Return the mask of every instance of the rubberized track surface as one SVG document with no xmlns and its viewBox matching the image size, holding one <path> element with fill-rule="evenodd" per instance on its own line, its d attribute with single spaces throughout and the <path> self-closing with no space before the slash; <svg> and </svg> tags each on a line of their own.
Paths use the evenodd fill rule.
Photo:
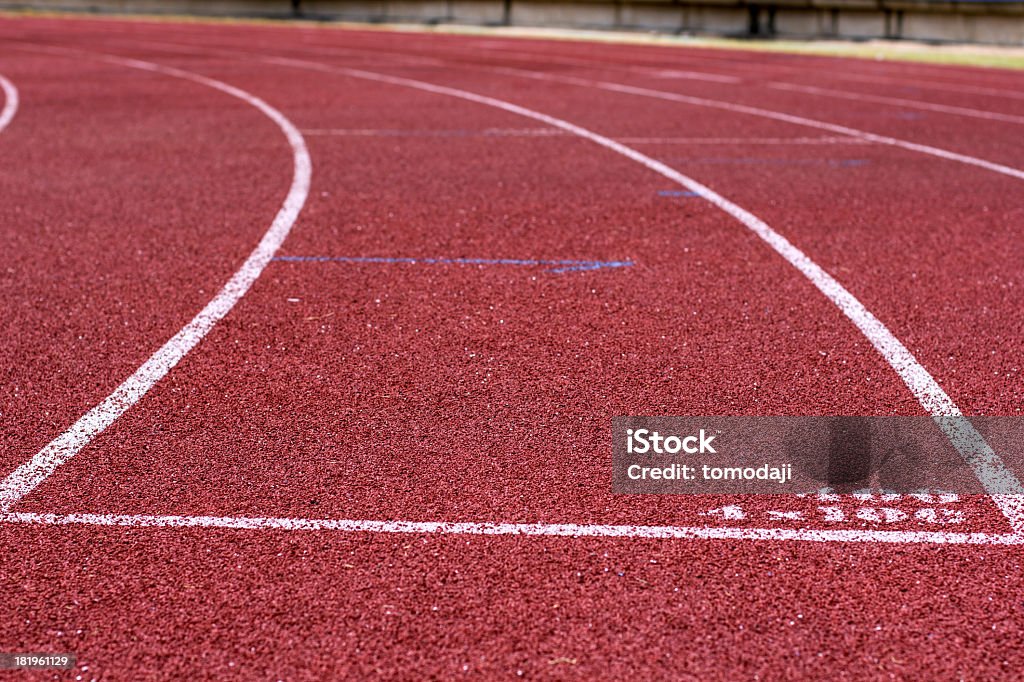
<svg viewBox="0 0 1024 682">
<path fill-rule="evenodd" d="M 652 499 L 611 496 L 607 487 L 608 418 L 619 414 L 1020 414 L 1024 161 L 1024 76 L 1011 72 L 704 50 L 294 28 L 5 18 L 0 23 L 2 231 L 5 246 L 0 449 L 4 600 L 0 651 L 75 651 L 81 679 L 547 678 L 1014 678 L 1024 664 L 1020 528 L 1007 504 L 989 499 Z M 841 286 L 877 323 L 829 296 L 822 275 Z M 821 270 L 799 265 L 773 233 Z M 904 357 L 885 344 L 881 329 L 903 344 Z"/>
</svg>

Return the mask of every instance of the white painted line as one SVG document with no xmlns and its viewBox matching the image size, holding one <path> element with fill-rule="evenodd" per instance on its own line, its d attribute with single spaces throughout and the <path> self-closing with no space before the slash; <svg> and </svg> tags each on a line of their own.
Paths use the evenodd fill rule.
<svg viewBox="0 0 1024 682">
<path fill-rule="evenodd" d="M 938 112 L 948 114 L 1019 124 L 1024 124 L 1024 117 L 963 107 L 939 104 L 901 98 L 850 92 L 831 89 L 777 82 L 764 84 L 773 89 L 839 98 L 848 100 L 874 102 L 921 110 Z"/>
<path fill-rule="evenodd" d="M 628 158 L 694 192 L 744 224 L 801 273 L 845 314 L 872 344 L 901 378 L 927 412 L 936 417 L 938 426 L 943 429 L 1009 522 L 1015 533 L 1024 533 L 1024 487 L 963 415 L 955 403 L 906 347 L 852 294 L 814 261 L 760 219 L 697 181 L 638 151 L 599 134 L 566 121 L 505 101 L 458 89 L 406 78 L 282 57 L 262 57 L 265 62 L 388 83 L 475 102 L 539 121 L 586 139 Z M 1015 171 L 1023 180 L 1024 172 Z"/>
<path fill-rule="evenodd" d="M 2 75 L 0 75 L 0 89 L 4 94 L 4 106 L 0 113 L 0 133 L 10 124 L 18 110 L 19 104 L 19 96 L 18 91 L 12 82 Z"/>
<path fill-rule="evenodd" d="M 283 133 L 293 152 L 293 180 L 284 202 L 268 230 L 243 264 L 209 303 L 184 327 L 170 339 L 112 393 L 85 414 L 67 430 L 48 444 L 31 459 L 20 466 L 0 483 L 0 510 L 7 511 L 61 466 L 73 457 L 139 400 L 183 358 L 233 307 L 249 289 L 278 250 L 294 224 L 306 200 L 310 185 L 311 163 L 304 139 L 295 126 L 280 112 L 252 94 L 217 80 L 183 70 L 147 62 L 97 54 L 98 59 L 121 65 L 184 79 L 213 88 L 250 104 L 276 123 Z"/>
<path fill-rule="evenodd" d="M 572 84 L 579 86 L 660 99 L 761 117 L 857 138 L 867 141 L 892 146 L 974 166 L 1019 179 L 1024 179 L 1024 170 L 1007 166 L 964 154 L 822 121 L 751 106 L 634 86 L 608 81 L 600 81 L 501 67 L 491 67 L 493 71 L 535 79 Z"/>
<path fill-rule="evenodd" d="M 698 80 L 710 82 L 725 83 L 733 84 L 741 82 L 741 78 L 734 76 L 704 72 L 698 72 L 686 70 L 665 69 L 646 67 L 629 67 L 629 71 L 650 75 L 656 78 L 669 79 L 677 79 Z M 614 65 L 600 65 L 593 62 L 592 66 L 619 68 Z"/>
<path fill-rule="evenodd" d="M 535 536 L 585 538 L 672 539 L 754 541 L 796 541 L 826 543 L 876 543 L 966 545 L 1024 545 L 1024 535 L 949 532 L 800 529 L 768 528 L 652 526 L 576 524 L 532 524 L 313 519 L 288 518 L 139 515 L 6 513 L 0 515 L 0 523 L 129 527 L 184 528 L 212 528 L 271 531 L 328 531 L 356 533 L 415 534 L 502 536 Z"/>
</svg>

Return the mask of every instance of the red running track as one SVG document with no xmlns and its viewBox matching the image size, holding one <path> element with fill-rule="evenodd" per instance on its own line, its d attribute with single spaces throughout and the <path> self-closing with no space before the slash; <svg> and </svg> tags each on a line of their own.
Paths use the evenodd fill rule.
<svg viewBox="0 0 1024 682">
<path fill-rule="evenodd" d="M 462 97 L 354 75 L 353 68 L 511 102 L 616 140 L 695 179 L 772 226 L 841 283 L 881 321 L 965 414 L 1018 414 L 1021 406 L 1021 176 L 773 117 L 672 100 L 674 94 L 797 116 L 1024 171 L 1022 76 L 1011 72 L 724 51 L 284 27 L 3 18 L 1 74 L 18 88 L 20 105 L 0 137 L 3 189 L 5 370 L 1 459 L 9 509 L 2 518 L 6 614 L 0 627 L 0 650 L 75 651 L 81 679 L 546 678 L 1012 678 L 1023 662 L 1019 533 L 990 499 L 829 501 L 842 518 L 825 518 L 820 500 L 646 499 L 611 496 L 606 487 L 607 424 L 614 414 L 923 414 L 927 407 L 848 317 L 740 221 L 634 160 L 539 120 Z M 232 310 L 124 413 L 31 487 L 17 473 L 125 380 L 214 297 L 269 229 L 295 177 L 295 150 L 267 112 L 215 86 L 125 59 L 197 74 L 262 99 L 300 130 L 314 167 L 308 195 L 278 255 L 287 257 L 566 260 L 633 264 L 557 273 L 551 266 L 272 261 Z M 868 95 L 860 101 L 778 84 Z M 656 91 L 660 96 L 608 90 L 608 82 Z"/>
</svg>

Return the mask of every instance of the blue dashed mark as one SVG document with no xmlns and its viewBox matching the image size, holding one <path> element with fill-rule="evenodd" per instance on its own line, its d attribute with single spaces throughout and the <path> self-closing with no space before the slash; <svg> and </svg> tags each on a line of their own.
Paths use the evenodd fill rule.
<svg viewBox="0 0 1024 682">
<path fill-rule="evenodd" d="M 696 197 L 700 195 L 696 192 L 683 190 L 659 190 L 657 193 L 658 196 L 673 197 Z"/>
<path fill-rule="evenodd" d="M 673 161 L 682 162 L 723 165 L 756 165 L 779 166 L 802 166 L 825 165 L 848 167 L 865 165 L 870 162 L 865 159 L 825 159 L 819 158 L 787 159 L 752 157 L 703 157 L 699 158 L 691 158 L 673 159 Z"/>
<path fill-rule="evenodd" d="M 327 262 L 350 263 L 411 264 L 442 265 L 501 265 L 524 266 L 546 266 L 548 271 L 556 273 L 596 270 L 606 268 L 620 268 L 633 266 L 632 261 L 551 260 L 519 259 L 446 258 L 401 258 L 379 257 L 341 257 L 319 256 L 278 256 L 272 260 L 287 262 Z"/>
</svg>

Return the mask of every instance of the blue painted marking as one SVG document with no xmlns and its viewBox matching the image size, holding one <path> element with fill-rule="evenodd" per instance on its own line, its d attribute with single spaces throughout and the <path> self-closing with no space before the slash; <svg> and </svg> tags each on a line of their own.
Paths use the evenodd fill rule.
<svg viewBox="0 0 1024 682">
<path fill-rule="evenodd" d="M 477 135 L 484 135 L 487 133 L 465 130 L 399 130 L 381 130 L 375 131 L 375 134 L 380 136 L 401 137 L 467 137 Z"/>
<path fill-rule="evenodd" d="M 827 165 L 843 167 L 852 167 L 866 165 L 871 162 L 865 159 L 824 159 L 820 158 L 802 159 L 789 159 L 746 157 L 705 157 L 695 158 L 684 157 L 670 160 L 670 162 L 736 165 L 800 166 L 819 165 Z"/>
<path fill-rule="evenodd" d="M 658 196 L 675 197 L 695 197 L 700 196 L 696 192 L 681 190 L 659 190 L 657 193 Z"/>
<path fill-rule="evenodd" d="M 594 270 L 605 268 L 619 268 L 632 266 L 634 262 L 628 261 L 547 260 L 521 259 L 444 258 L 404 258 L 382 257 L 341 257 L 319 256 L 277 256 L 272 260 L 288 262 L 329 262 L 352 263 L 409 264 L 419 264 L 494 265 L 537 266 L 548 266 L 549 271 L 557 273 Z"/>
</svg>

